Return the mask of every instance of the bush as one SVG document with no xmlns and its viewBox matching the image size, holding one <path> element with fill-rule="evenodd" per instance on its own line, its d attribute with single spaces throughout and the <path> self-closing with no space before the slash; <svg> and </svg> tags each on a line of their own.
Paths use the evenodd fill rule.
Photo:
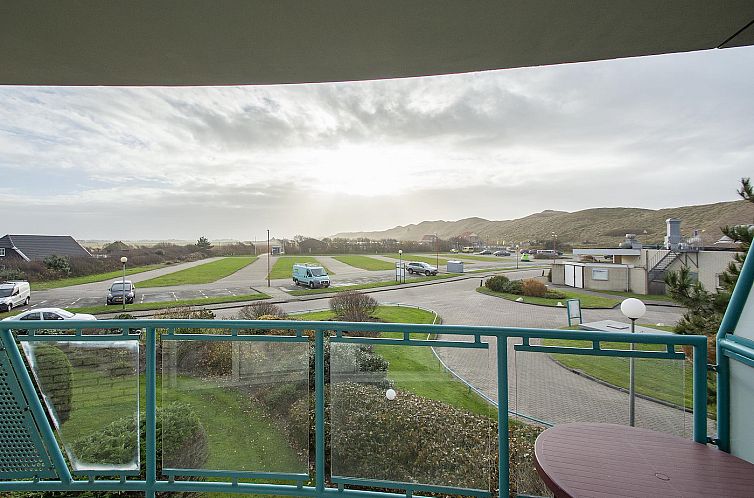
<svg viewBox="0 0 754 498">
<path fill-rule="evenodd" d="M 21 270 L 14 268 L 4 268 L 0 270 L 0 281 L 9 280 L 22 280 L 26 278 L 25 274 Z"/>
<path fill-rule="evenodd" d="M 44 259 L 44 263 L 47 268 L 51 271 L 57 273 L 67 276 L 71 273 L 71 266 L 67 258 L 55 255 L 52 255 Z"/>
<path fill-rule="evenodd" d="M 558 291 L 552 290 L 547 290 L 547 291 L 544 296 L 545 298 L 550 299 L 558 299 L 560 300 L 565 299 L 568 297 L 563 293 Z"/>
<path fill-rule="evenodd" d="M 39 387 L 50 400 L 60 424 L 65 423 L 69 418 L 72 405 L 72 397 L 73 371 L 71 363 L 65 353 L 55 345 L 41 343 L 34 346 L 34 355 L 36 364 Z"/>
<path fill-rule="evenodd" d="M 490 278 L 485 281 L 485 286 L 490 290 L 496 292 L 508 292 L 506 289 L 510 282 L 510 280 L 505 276 L 501 275 L 497 275 Z"/>
<path fill-rule="evenodd" d="M 375 311 L 378 305 L 377 301 L 370 296 L 354 291 L 346 291 L 330 299 L 330 308 L 339 320 L 355 322 L 359 322 L 370 321 L 372 315 Z"/>
<path fill-rule="evenodd" d="M 259 301 L 243 307 L 242 307 L 236 316 L 237 319 L 244 320 L 256 320 L 263 316 L 271 316 L 280 319 L 285 319 L 288 315 L 278 306 L 272 303 L 263 301 Z"/>
<path fill-rule="evenodd" d="M 511 281 L 506 277 L 502 275 L 496 275 L 486 280 L 485 285 L 490 291 L 517 294 L 522 294 L 522 284 L 520 280 Z"/>
<path fill-rule="evenodd" d="M 537 297 L 544 297 L 547 292 L 547 288 L 545 284 L 537 280 L 533 279 L 527 279 L 522 281 L 522 292 L 524 296 Z"/>
</svg>

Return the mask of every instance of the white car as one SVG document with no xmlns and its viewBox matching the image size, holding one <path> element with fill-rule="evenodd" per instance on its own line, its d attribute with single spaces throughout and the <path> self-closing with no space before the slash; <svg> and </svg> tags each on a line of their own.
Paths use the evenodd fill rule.
<svg viewBox="0 0 754 498">
<path fill-rule="evenodd" d="M 438 271 L 437 268 L 426 263 L 420 262 L 410 262 L 405 265 L 406 270 L 411 274 L 424 274 L 427 276 L 433 275 L 437 275 Z"/>
<path fill-rule="evenodd" d="M 28 310 L 17 315 L 3 319 L 3 321 L 24 321 L 39 320 L 43 321 L 62 320 L 97 320 L 96 316 L 89 314 L 82 314 L 72 313 L 63 309 L 57 308 L 40 308 L 38 309 Z"/>
</svg>

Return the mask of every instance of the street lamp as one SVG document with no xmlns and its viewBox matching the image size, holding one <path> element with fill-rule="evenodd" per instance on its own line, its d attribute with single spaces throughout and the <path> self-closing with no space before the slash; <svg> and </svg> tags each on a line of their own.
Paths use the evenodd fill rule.
<svg viewBox="0 0 754 498">
<path fill-rule="evenodd" d="M 122 285 L 122 308 L 124 312 L 126 308 L 126 291 L 125 284 L 126 268 L 126 264 L 128 260 L 127 256 L 123 256 L 119 259 L 123 266 Z"/>
<path fill-rule="evenodd" d="M 267 229 L 267 277 L 268 287 L 270 287 L 271 286 L 270 281 L 270 254 L 271 250 L 270 245 L 270 231 L 271 230 Z"/>
<path fill-rule="evenodd" d="M 555 264 L 555 260 L 557 255 L 556 246 L 557 235 L 555 232 L 551 232 L 551 235 L 553 239 L 553 265 Z"/>
<path fill-rule="evenodd" d="M 631 320 L 631 333 L 635 333 L 635 323 L 636 319 L 640 318 L 646 313 L 646 306 L 641 300 L 634 298 L 627 298 L 621 304 L 621 313 Z M 629 423 L 632 428 L 635 424 L 635 358 L 631 357 L 629 360 Z M 633 342 L 629 345 L 631 350 L 635 350 L 635 345 Z"/>
<path fill-rule="evenodd" d="M 398 278 L 399 283 L 403 283 L 404 279 L 404 275 L 402 263 L 402 253 L 403 253 L 402 249 L 398 249 L 399 257 Z"/>
<path fill-rule="evenodd" d="M 436 267 L 439 271 L 439 245 L 437 235 L 437 233 L 434 234 L 434 238 L 436 253 Z"/>
<path fill-rule="evenodd" d="M 515 248 L 516 262 L 516 269 L 519 269 L 519 247 L 520 247 L 517 243 L 514 248 Z"/>
</svg>

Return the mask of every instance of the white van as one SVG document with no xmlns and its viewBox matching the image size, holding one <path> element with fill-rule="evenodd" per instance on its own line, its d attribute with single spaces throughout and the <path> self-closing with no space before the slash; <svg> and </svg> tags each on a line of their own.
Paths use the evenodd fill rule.
<svg viewBox="0 0 754 498">
<path fill-rule="evenodd" d="M 9 311 L 16 307 L 29 304 L 30 300 L 30 284 L 26 281 L 6 281 L 1 283 L 0 284 L 0 310 Z"/>
</svg>

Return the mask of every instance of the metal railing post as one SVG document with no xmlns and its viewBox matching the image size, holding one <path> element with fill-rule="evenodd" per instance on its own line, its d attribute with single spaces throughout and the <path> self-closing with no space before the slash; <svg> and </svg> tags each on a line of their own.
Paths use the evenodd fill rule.
<svg viewBox="0 0 754 498">
<path fill-rule="evenodd" d="M 705 338 L 705 343 L 698 342 L 693 345 L 693 435 L 694 441 L 703 444 L 707 444 L 707 352 L 706 335 Z"/>
<path fill-rule="evenodd" d="M 156 330 L 153 326 L 146 329 L 145 345 L 146 361 L 145 382 L 146 414 L 146 485 L 145 496 L 148 498 L 155 498 L 156 466 L 156 352 Z"/>
<path fill-rule="evenodd" d="M 508 400 L 508 394 L 507 337 L 497 337 L 497 385 L 498 407 L 498 470 L 499 474 L 498 481 L 498 497 L 508 496 L 510 487 L 509 464 L 509 424 L 508 413 L 509 409 Z"/>
<path fill-rule="evenodd" d="M 324 336 L 324 330 L 316 330 L 315 333 L 315 436 L 315 486 L 317 493 L 324 494 L 325 486 L 325 399 Z"/>
</svg>

